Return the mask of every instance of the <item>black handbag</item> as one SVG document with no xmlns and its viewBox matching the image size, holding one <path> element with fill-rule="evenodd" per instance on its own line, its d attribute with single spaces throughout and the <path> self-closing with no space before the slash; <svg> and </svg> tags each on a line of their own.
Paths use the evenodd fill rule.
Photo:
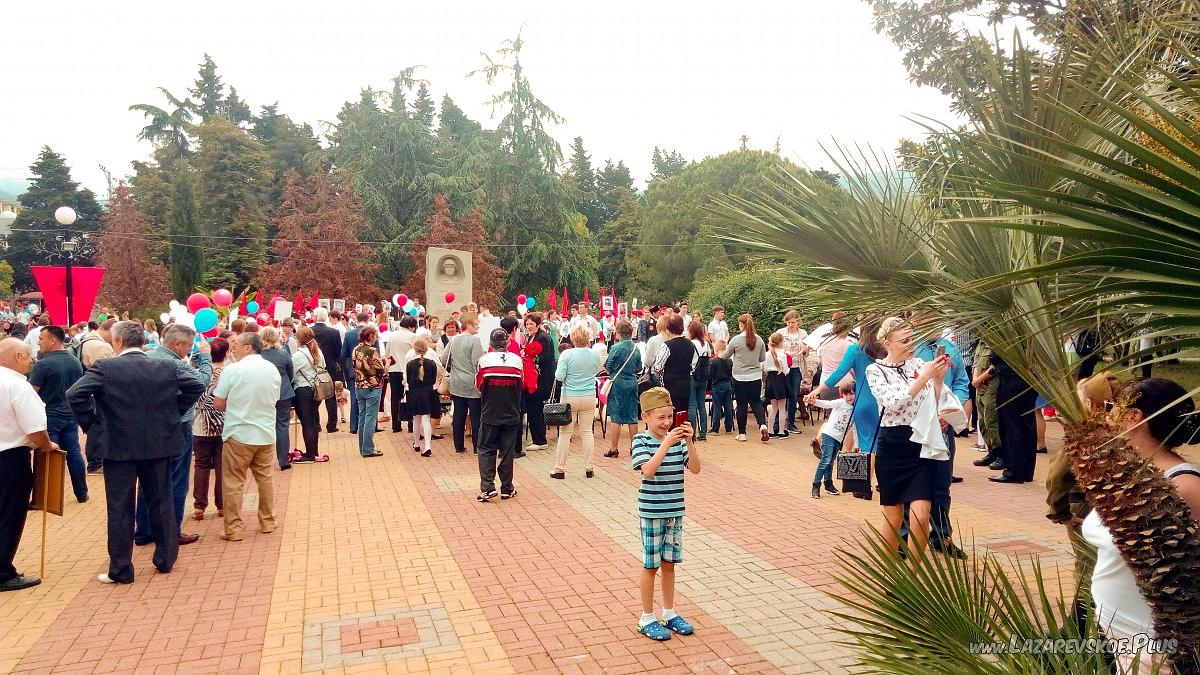
<svg viewBox="0 0 1200 675">
<path fill-rule="evenodd" d="M 550 401 L 543 404 L 543 410 L 544 420 L 547 427 L 561 427 L 570 425 L 573 417 L 572 407 L 569 403 L 558 401 Z"/>
</svg>

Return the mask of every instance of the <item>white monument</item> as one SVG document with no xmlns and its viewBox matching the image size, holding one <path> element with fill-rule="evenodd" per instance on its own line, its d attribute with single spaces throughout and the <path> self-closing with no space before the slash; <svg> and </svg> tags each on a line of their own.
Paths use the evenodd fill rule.
<svg viewBox="0 0 1200 675">
<path fill-rule="evenodd" d="M 431 247 L 427 250 L 426 267 L 426 277 L 424 305 L 426 309 L 426 315 L 438 316 L 443 322 L 448 319 L 451 313 L 472 301 L 472 253 L 468 251 Z M 454 301 L 448 304 L 445 299 L 447 292 L 454 292 Z"/>
</svg>

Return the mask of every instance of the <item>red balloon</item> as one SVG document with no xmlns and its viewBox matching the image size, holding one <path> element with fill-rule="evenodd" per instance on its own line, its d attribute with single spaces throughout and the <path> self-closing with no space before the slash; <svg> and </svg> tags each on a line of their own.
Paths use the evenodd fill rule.
<svg viewBox="0 0 1200 675">
<path fill-rule="evenodd" d="M 526 294 L 519 294 L 516 299 L 518 305 L 525 305 L 527 298 Z"/>
<path fill-rule="evenodd" d="M 387 332 L 389 327 L 389 325 L 387 322 L 383 322 L 378 325 L 378 331 L 382 333 L 383 332 Z"/>
<path fill-rule="evenodd" d="M 454 302 L 456 296 L 453 291 L 448 291 L 445 295 L 445 302 L 450 303 Z"/>
<path fill-rule="evenodd" d="M 400 293 L 396 298 L 394 298 L 397 302 L 398 306 L 402 307 L 407 304 L 408 300 L 408 296 L 404 293 Z"/>
<path fill-rule="evenodd" d="M 260 312 L 256 317 L 256 322 L 261 326 L 269 326 L 272 322 L 270 315 L 265 312 Z"/>
<path fill-rule="evenodd" d="M 194 314 L 201 309 L 207 308 L 211 306 L 209 298 L 204 293 L 196 292 L 187 297 L 186 306 L 189 312 Z"/>
<path fill-rule="evenodd" d="M 228 307 L 232 304 L 233 298 L 232 294 L 229 290 L 221 288 L 214 291 L 213 294 L 213 302 L 219 307 Z"/>
<path fill-rule="evenodd" d="M 216 326 L 208 331 L 201 333 L 204 337 L 210 338 L 215 337 L 219 335 L 219 330 Z"/>
</svg>

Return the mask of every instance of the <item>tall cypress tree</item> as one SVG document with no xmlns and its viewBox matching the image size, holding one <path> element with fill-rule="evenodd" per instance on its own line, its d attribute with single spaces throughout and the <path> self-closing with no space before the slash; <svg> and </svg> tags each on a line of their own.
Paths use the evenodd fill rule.
<svg viewBox="0 0 1200 675">
<path fill-rule="evenodd" d="M 186 171 L 180 171 L 175 180 L 168 223 L 169 229 L 169 265 L 171 290 L 175 298 L 184 298 L 199 286 L 202 279 L 204 264 L 203 240 L 201 236 L 200 218 L 191 179 Z"/>
<path fill-rule="evenodd" d="M 70 206 L 76 211 L 77 221 L 68 228 L 72 232 L 93 233 L 99 230 L 102 213 L 94 193 L 71 179 L 69 169 L 63 157 L 44 145 L 36 161 L 29 167 L 33 181 L 28 190 L 18 197 L 22 209 L 13 225 L 13 231 L 8 240 L 9 248 L 4 257 L 14 268 L 14 286 L 17 291 L 32 290 L 35 286 L 30 268 L 33 265 L 60 264 L 61 256 L 54 238 L 65 229 L 54 218 L 54 211 L 61 206 Z M 76 264 L 90 264 L 90 258 L 77 256 Z"/>
<path fill-rule="evenodd" d="M 597 181 L 581 137 L 576 137 L 573 142 L 571 159 L 569 163 L 568 172 L 565 178 L 567 183 L 573 190 L 575 197 L 575 209 L 586 217 L 589 231 L 596 233 L 607 221 L 604 217 L 604 212 L 600 204 L 597 189 Z"/>
<path fill-rule="evenodd" d="M 419 85 L 413 108 L 416 119 L 420 122 L 428 129 L 432 129 L 434 116 L 434 104 L 429 95 L 428 89 L 426 84 L 423 82 Z"/>
<path fill-rule="evenodd" d="M 201 121 L 207 121 L 210 117 L 222 113 L 224 106 L 224 86 L 217 72 L 215 63 L 206 52 L 193 88 L 188 90 L 191 95 L 193 112 L 200 117 Z"/>
</svg>

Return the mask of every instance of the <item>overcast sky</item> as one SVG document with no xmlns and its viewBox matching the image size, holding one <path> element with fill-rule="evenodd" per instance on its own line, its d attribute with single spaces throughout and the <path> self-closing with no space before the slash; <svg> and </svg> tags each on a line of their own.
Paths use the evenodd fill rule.
<svg viewBox="0 0 1200 675">
<path fill-rule="evenodd" d="M 647 178 L 654 145 L 675 149 L 693 160 L 735 149 L 744 133 L 754 148 L 772 149 L 779 137 L 785 156 L 810 167 L 829 164 L 818 144 L 832 139 L 869 144 L 891 151 L 899 138 L 919 135 L 919 127 L 903 118 L 913 113 L 951 120 L 947 100 L 935 91 L 908 83 L 897 48 L 871 29 L 871 9 L 859 0 L 796 0 L 789 2 L 565 2 L 436 0 L 424 2 L 213 1 L 199 2 L 9 2 L 4 11 L 3 46 L 7 66 L 0 84 L 6 95 L 0 106 L 0 178 L 24 178 L 43 143 L 65 155 L 77 180 L 103 194 L 102 164 L 119 177 L 131 172 L 130 161 L 147 157 L 151 147 L 135 138 L 144 118 L 126 108 L 139 101 L 163 105 L 158 85 L 184 96 L 206 51 L 216 60 L 221 77 L 255 108 L 278 100 L 282 112 L 319 128 L 365 85 L 384 90 L 400 68 L 419 64 L 436 100 L 447 93 L 472 116 L 491 128 L 488 85 L 465 74 L 481 65 L 480 51 L 491 51 L 525 24 L 523 61 L 536 93 L 567 120 L 556 132 L 566 151 L 572 137 L 581 135 L 594 164 L 624 158 L 640 184 Z"/>
</svg>

